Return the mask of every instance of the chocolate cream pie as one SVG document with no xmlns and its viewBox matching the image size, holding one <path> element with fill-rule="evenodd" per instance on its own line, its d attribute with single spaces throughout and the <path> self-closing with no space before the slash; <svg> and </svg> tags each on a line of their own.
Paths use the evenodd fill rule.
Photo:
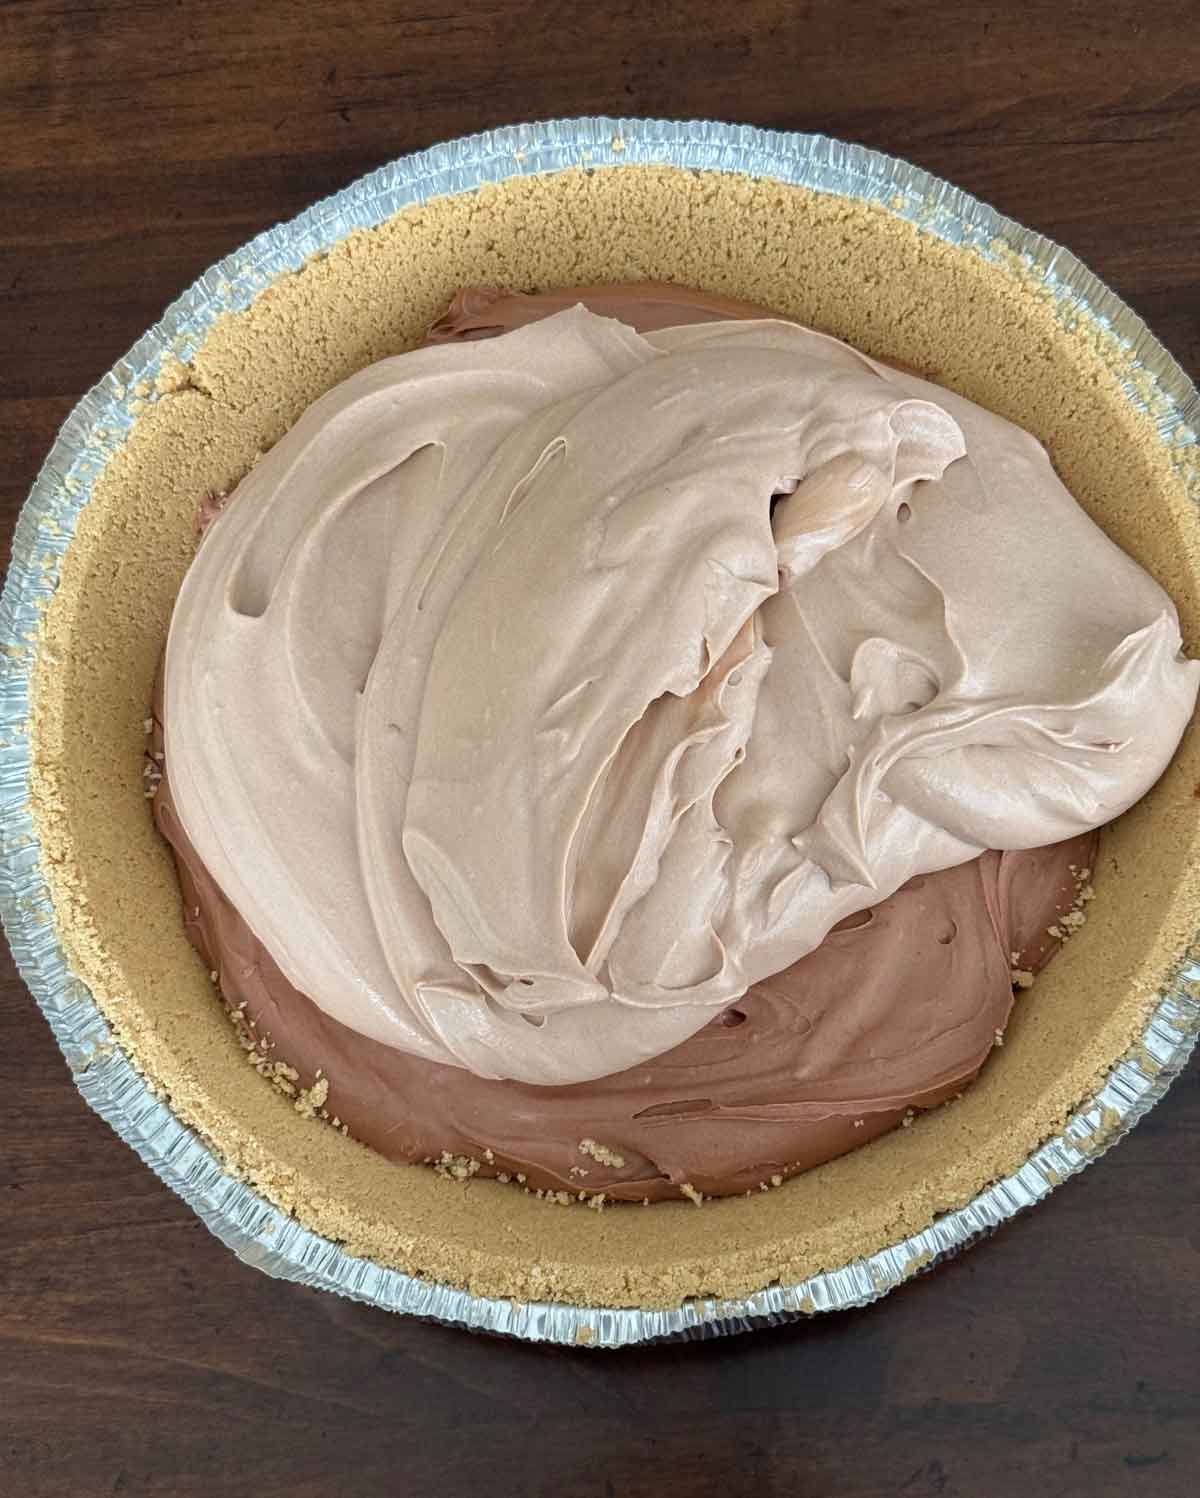
<svg viewBox="0 0 1200 1498">
<path fill-rule="evenodd" d="M 109 525 L 126 525 L 137 579 L 170 574 L 121 604 L 105 584 L 99 531 L 88 591 L 65 575 L 48 628 L 79 686 L 112 668 L 86 616 L 119 615 L 121 711 L 158 678 L 141 781 L 176 862 L 185 918 L 168 917 L 161 860 L 139 832 L 131 861 L 148 887 L 142 931 L 89 914 L 117 841 L 79 835 L 62 749 L 89 742 L 78 700 L 41 693 L 43 835 L 61 851 L 64 939 L 145 1068 L 237 1170 L 313 1225 L 384 1261 L 491 1292 L 643 1305 L 714 1290 L 734 1293 L 875 1247 L 977 1189 L 1047 1131 L 1135 1032 L 1179 917 L 1121 924 L 1133 824 L 1180 805 L 1173 756 L 1194 709 L 1200 667 L 1184 658 L 1172 580 L 1150 535 L 1182 487 L 1122 402 L 1115 367 L 1061 329 L 1016 274 L 926 238 L 877 209 L 772 185 L 774 210 L 806 237 L 813 285 L 749 249 L 763 183 L 633 168 L 520 182 L 481 197 L 428 204 L 344 245 L 218 328 L 190 366 L 165 369 L 156 403 L 111 466 Z M 576 194 L 610 196 L 625 260 L 653 279 L 615 284 L 612 247 L 568 248 Z M 658 196 L 695 222 L 716 211 L 737 254 L 684 248 L 647 210 Z M 520 274 L 518 221 L 554 210 L 562 226 Z M 490 246 L 433 255 L 463 216 L 492 226 Z M 1114 993 L 1086 1016 L 1095 925 Z M 550 1204 L 676 1203 L 653 1210 L 544 1215 Z M 121 947 L 142 988 L 110 992 Z M 693 1203 L 705 1204 L 707 1249 L 687 1239 Z M 844 262 L 875 269 L 856 303 Z M 375 328 L 363 293 L 389 279 Z M 170 492 L 144 532 L 154 478 Z M 99 753 L 114 786 L 130 772 Z"/>
</svg>

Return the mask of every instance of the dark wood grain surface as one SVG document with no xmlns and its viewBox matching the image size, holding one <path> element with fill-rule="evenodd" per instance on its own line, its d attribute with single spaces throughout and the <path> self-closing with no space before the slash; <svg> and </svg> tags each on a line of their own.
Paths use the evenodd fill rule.
<svg viewBox="0 0 1200 1498">
<path fill-rule="evenodd" d="M 1195 1069 L 1113 1155 L 983 1246 L 871 1309 L 717 1344 L 586 1355 L 493 1342 L 397 1318 L 273 1281 L 238 1263 L 81 1102 L 47 1030 L 5 953 L 0 983 L 0 1493 L 7 1495 L 592 1495 L 601 1498 L 736 1494 L 824 1497 L 1192 1494 L 1200 1490 L 1200 1162 L 1200 1087 Z M 0 504 L 5 540 L 45 450 L 75 400 L 201 270 L 256 232 L 392 157 L 461 133 L 522 119 L 597 112 L 716 117 L 849 137 L 913 159 L 1073 248 L 1138 308 L 1191 373 L 1200 373 L 1200 62 L 1195 3 L 797 3 L 397 0 L 397 4 L 8 0 L 0 6 Z"/>
</svg>

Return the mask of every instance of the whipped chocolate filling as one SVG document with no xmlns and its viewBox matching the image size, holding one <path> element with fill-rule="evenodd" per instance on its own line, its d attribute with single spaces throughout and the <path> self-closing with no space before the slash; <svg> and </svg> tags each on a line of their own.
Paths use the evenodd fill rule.
<svg viewBox="0 0 1200 1498">
<path fill-rule="evenodd" d="M 680 1187 L 713 1195 L 756 1189 L 853 1148 L 897 1125 L 909 1109 L 935 1106 L 970 1082 L 1004 1027 L 1012 1002 L 1012 975 L 1037 971 L 1058 946 L 1048 930 L 1071 909 L 1095 852 L 1095 832 L 1029 851 L 995 852 L 911 879 L 887 899 L 839 921 L 814 951 L 759 982 L 687 1039 L 652 1060 L 568 1087 L 496 1080 L 408 1053 L 343 1024 L 294 987 L 201 862 L 179 819 L 166 773 L 155 800 L 155 817 L 177 854 L 189 935 L 218 977 L 226 1001 L 252 1026 L 264 1055 L 273 1045 L 309 1086 L 320 1070 L 330 1085 L 323 1108 L 364 1142 L 397 1161 L 449 1161 L 453 1169 L 520 1178 L 533 1187 L 622 1201 L 678 1196 Z M 669 286 L 579 288 L 530 296 L 475 290 L 462 292 L 430 335 L 430 342 L 471 341 L 496 335 L 583 302 L 593 312 L 618 318 L 643 332 L 765 314 L 745 304 Z M 161 720 L 156 706 L 154 750 L 163 755 Z"/>
<path fill-rule="evenodd" d="M 577 304 L 492 340 L 454 339 L 367 368 L 320 398 L 238 486 L 236 501 L 207 535 L 178 595 L 165 657 L 166 747 L 178 817 L 201 860 L 292 985 L 353 1031 L 426 1060 L 543 1087 L 605 1079 L 673 1051 L 751 987 L 811 953 L 841 920 L 878 905 L 915 876 L 1085 833 L 1129 807 L 1160 774 L 1194 705 L 1198 665 L 1180 660 L 1178 620 L 1164 593 L 1085 516 L 1030 436 L 951 392 L 868 359 L 836 340 L 774 318 L 682 325 L 657 296 L 655 317 L 675 323 L 646 333 Z"/>
</svg>

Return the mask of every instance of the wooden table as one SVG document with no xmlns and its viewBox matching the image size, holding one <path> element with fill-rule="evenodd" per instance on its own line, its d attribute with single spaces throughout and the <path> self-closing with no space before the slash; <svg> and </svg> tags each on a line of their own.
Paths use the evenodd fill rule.
<svg viewBox="0 0 1200 1498">
<path fill-rule="evenodd" d="M 1200 1160 L 1200 1086 L 1195 1068 L 1112 1156 L 987 1244 L 868 1310 L 715 1344 L 587 1355 L 486 1341 L 271 1281 L 238 1263 L 82 1103 L 41 1018 L 5 956 L 0 1002 L 0 1492 L 15 1495 L 591 1495 L 602 1498 L 743 1494 L 806 1497 L 1194 1494 L 1200 1460 Z M 1193 375 L 1200 372 L 1200 70 L 1195 8 L 1175 3 L 937 4 L 650 3 L 426 0 L 376 4 L 26 0 L 0 7 L 0 499 L 6 536 L 55 430 L 80 395 L 199 272 L 253 234 L 391 157 L 454 135 L 525 118 L 598 112 L 717 117 L 854 138 L 917 161 L 1073 248 L 1137 307 Z"/>
</svg>

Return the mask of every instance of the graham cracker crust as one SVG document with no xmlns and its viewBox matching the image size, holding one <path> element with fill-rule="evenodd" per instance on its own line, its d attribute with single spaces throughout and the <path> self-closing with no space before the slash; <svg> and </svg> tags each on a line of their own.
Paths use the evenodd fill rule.
<svg viewBox="0 0 1200 1498">
<path fill-rule="evenodd" d="M 174 1112 L 203 1136 L 231 1170 L 308 1227 L 377 1262 L 490 1296 L 617 1306 L 667 1307 L 691 1296 L 735 1296 L 839 1267 L 919 1229 L 1016 1167 L 1057 1128 L 1140 1033 L 1155 995 L 1200 928 L 1200 740 L 1194 727 L 1155 791 L 1105 833 L 1086 925 L 1018 1003 L 1004 1043 L 963 1098 L 858 1151 L 754 1197 L 606 1211 L 562 1210 L 508 1185 L 393 1164 L 296 1109 L 252 1069 L 182 928 L 173 862 L 154 830 L 142 778 L 143 725 L 174 599 L 193 550 L 197 500 L 229 489 L 321 392 L 367 363 L 413 346 L 461 284 L 497 283 L 520 289 L 605 281 L 670 280 L 759 302 L 933 378 L 1018 422 L 1044 441 L 1062 478 L 1091 515 L 1173 595 L 1190 652 L 1200 649 L 1200 517 L 1189 489 L 1196 481 L 1120 388 L 1131 369 L 1116 342 L 1093 323 L 1065 326 L 1051 297 L 1013 260 L 991 261 L 938 240 L 879 207 L 765 180 L 663 167 L 631 166 L 524 178 L 412 207 L 273 283 L 246 312 L 222 318 L 190 365 L 168 365 L 82 512 L 36 647 L 32 724 L 33 808 L 63 946 L 129 1055 Z"/>
</svg>

